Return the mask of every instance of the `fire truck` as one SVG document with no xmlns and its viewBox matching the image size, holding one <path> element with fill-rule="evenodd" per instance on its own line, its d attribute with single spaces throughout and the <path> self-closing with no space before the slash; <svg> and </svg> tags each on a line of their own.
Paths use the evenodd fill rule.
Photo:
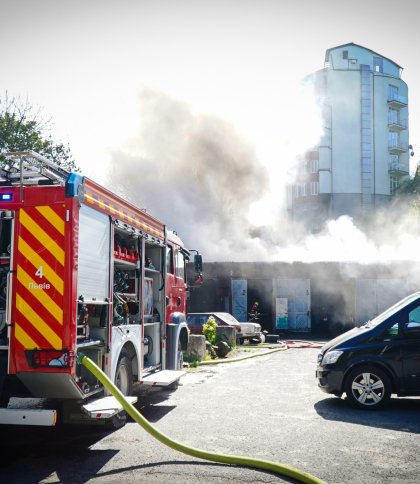
<svg viewBox="0 0 420 484">
<path fill-rule="evenodd" d="M 198 251 L 187 250 L 175 232 L 167 230 L 163 223 L 91 180 L 77 173 L 70 173 L 34 151 L 6 154 L 7 165 L 0 173 L 0 424 L 54 425 L 58 416 L 64 422 L 119 422 L 124 418 L 117 400 L 108 395 L 98 380 L 76 361 L 80 351 L 90 358 L 100 367 L 125 395 L 132 395 L 133 384 L 175 387 L 182 374 L 182 352 L 187 348 L 188 330 L 186 319 L 188 286 L 185 266 L 193 251 L 197 281 L 201 281 L 202 259 Z"/>
</svg>

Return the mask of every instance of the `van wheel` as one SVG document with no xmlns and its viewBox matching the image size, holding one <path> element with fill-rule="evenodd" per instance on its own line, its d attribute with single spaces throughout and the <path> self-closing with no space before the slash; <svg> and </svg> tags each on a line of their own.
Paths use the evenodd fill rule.
<svg viewBox="0 0 420 484">
<path fill-rule="evenodd" d="M 346 378 L 345 387 L 347 398 L 354 407 L 363 409 L 374 410 L 385 406 L 389 399 L 391 394 L 391 383 L 389 378 L 385 372 L 378 368 L 370 366 L 366 366 L 353 369 Z"/>
<path fill-rule="evenodd" d="M 115 384 L 120 391 L 126 396 L 132 395 L 133 387 L 133 378 L 131 360 L 129 355 L 127 351 L 122 350 L 119 358 L 116 370 L 115 377 Z"/>
</svg>

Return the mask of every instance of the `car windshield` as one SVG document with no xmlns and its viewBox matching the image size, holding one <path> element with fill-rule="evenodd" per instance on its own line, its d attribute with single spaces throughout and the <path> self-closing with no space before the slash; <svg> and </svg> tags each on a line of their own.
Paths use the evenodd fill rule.
<svg viewBox="0 0 420 484">
<path fill-rule="evenodd" d="M 416 300 L 420 297 L 419 293 L 415 293 L 403 299 L 380 314 L 372 320 L 366 322 L 363 326 L 367 328 L 375 327 L 396 313 L 401 309 Z"/>
<path fill-rule="evenodd" d="M 216 316 L 223 321 L 228 324 L 232 324 L 235 325 L 239 324 L 239 323 L 235 317 L 228 313 L 215 313 Z"/>
</svg>

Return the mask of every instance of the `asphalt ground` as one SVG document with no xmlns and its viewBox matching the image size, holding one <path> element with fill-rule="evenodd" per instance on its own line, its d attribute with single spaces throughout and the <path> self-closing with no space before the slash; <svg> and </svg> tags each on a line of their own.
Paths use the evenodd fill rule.
<svg viewBox="0 0 420 484">
<path fill-rule="evenodd" d="M 361 411 L 350 408 L 345 401 L 322 393 L 317 387 L 315 372 L 317 348 L 291 348 L 283 351 L 243 361 L 199 368 L 190 372 L 183 378 L 181 386 L 175 392 L 159 391 L 140 392 L 137 407 L 146 418 L 167 435 L 190 446 L 226 454 L 241 455 L 275 461 L 303 470 L 329 483 L 418 483 L 420 463 L 420 398 L 392 399 L 388 408 L 380 412 Z M 162 445 L 132 421 L 116 431 L 81 428 L 55 428 L 51 429 L 7 428 L 0 429 L 0 481 L 7 483 L 118 483 L 176 483 L 186 484 L 295 482 L 289 479 L 262 471 L 202 461 L 185 455 Z"/>
</svg>

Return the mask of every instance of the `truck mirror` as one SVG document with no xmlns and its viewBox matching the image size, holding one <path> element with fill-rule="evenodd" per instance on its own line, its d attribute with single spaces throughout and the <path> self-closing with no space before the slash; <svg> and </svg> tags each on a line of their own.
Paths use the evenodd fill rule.
<svg viewBox="0 0 420 484">
<path fill-rule="evenodd" d="M 202 270 L 202 258 L 201 254 L 196 254 L 194 255 L 194 259 L 195 271 L 199 274 L 201 274 Z"/>
</svg>

